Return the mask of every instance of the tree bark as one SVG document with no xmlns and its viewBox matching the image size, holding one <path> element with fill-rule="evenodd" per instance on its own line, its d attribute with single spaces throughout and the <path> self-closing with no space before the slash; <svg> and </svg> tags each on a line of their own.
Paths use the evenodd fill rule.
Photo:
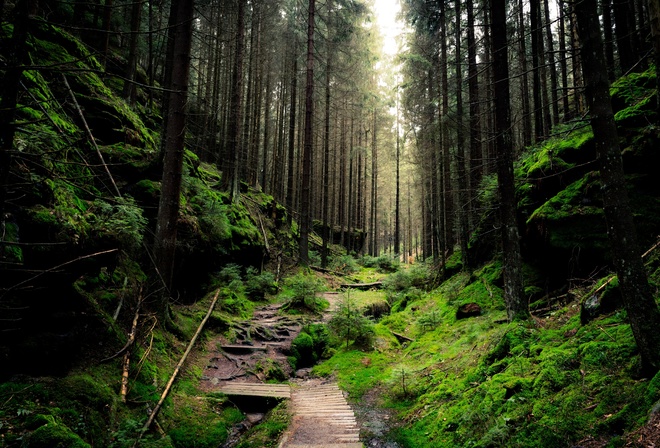
<svg viewBox="0 0 660 448">
<path fill-rule="evenodd" d="M 530 315 L 524 299 L 519 234 L 517 225 L 515 192 L 513 166 L 513 143 L 511 127 L 511 120 L 509 86 L 508 59 L 505 0 L 491 0 L 491 41 L 493 48 L 493 71 L 494 75 L 497 163 L 503 260 L 504 296 L 509 321 L 526 318 Z"/>
<path fill-rule="evenodd" d="M 238 5 L 236 39 L 235 57 L 232 76 L 231 104 L 229 114 L 229 147 L 226 153 L 227 170 L 223 172 L 223 183 L 225 188 L 229 191 L 232 202 L 236 202 L 239 196 L 240 154 L 242 147 L 242 131 L 243 95 L 243 66 L 245 46 L 245 6 L 246 0 L 238 0 Z"/>
<path fill-rule="evenodd" d="M 644 373 L 652 375 L 660 369 L 660 334 L 657 330 L 660 326 L 660 312 L 653 296 L 637 242 L 637 237 L 627 193 L 617 131 L 612 108 L 606 66 L 603 55 L 603 47 L 595 0 L 582 0 L 574 4 L 582 47 L 581 52 L 587 101 L 600 170 L 603 204 L 614 265 L 619 281 L 622 298 L 639 351 Z"/>
<path fill-rule="evenodd" d="M 0 228 L 4 229 L 8 182 L 12 161 L 11 150 L 12 152 L 16 127 L 14 122 L 20 82 L 23 72 L 24 64 L 28 55 L 27 46 L 27 39 L 29 32 L 30 22 L 38 7 L 38 0 L 19 0 L 15 7 L 15 21 L 7 56 L 7 66 L 0 90 L 0 197 Z"/>
<path fill-rule="evenodd" d="M 651 34 L 653 45 L 653 58 L 655 66 L 656 76 L 656 123 L 660 123 L 660 0 L 648 0 L 649 22 L 650 22 Z"/>
<path fill-rule="evenodd" d="M 163 174 L 161 184 L 161 191 L 154 244 L 154 256 L 158 269 L 166 287 L 171 289 L 173 281 L 178 218 L 180 201 L 186 120 L 186 109 L 189 74 L 194 6 L 194 0 L 172 0 L 170 14 L 177 18 L 177 24 L 173 31 L 174 42 L 172 64 L 169 68 L 171 72 L 171 90 L 169 94 L 169 116 L 165 133 L 165 148 Z M 158 312 L 163 320 L 168 321 L 169 299 L 167 294 L 163 293 Z"/>
<path fill-rule="evenodd" d="M 300 263 L 304 266 L 309 265 L 309 235 L 311 228 L 310 202 L 311 198 L 311 165 L 313 149 L 313 108 L 314 104 L 313 100 L 314 88 L 314 42 L 315 0 L 309 0 L 308 9 L 307 50 L 307 65 L 305 107 L 304 136 L 302 173 L 300 231 L 300 241 L 299 245 L 300 253 Z"/>
<path fill-rule="evenodd" d="M 131 34 L 129 44 L 129 53 L 124 81 L 123 96 L 132 106 L 135 102 L 135 88 L 134 83 L 137 66 L 138 52 L 138 43 L 141 21 L 142 5 L 142 1 L 135 0 L 131 8 Z"/>
<path fill-rule="evenodd" d="M 456 22 L 455 26 L 456 30 L 455 44 L 456 90 L 456 154 L 457 168 L 456 183 L 458 188 L 457 201 L 455 209 L 458 217 L 458 239 L 460 247 L 462 264 L 463 270 L 469 271 L 471 268 L 468 250 L 469 232 L 468 211 L 469 207 L 468 192 L 468 174 L 466 160 L 467 159 L 464 144 L 463 116 L 462 83 L 461 20 L 461 2 L 456 0 L 455 5 Z"/>
</svg>

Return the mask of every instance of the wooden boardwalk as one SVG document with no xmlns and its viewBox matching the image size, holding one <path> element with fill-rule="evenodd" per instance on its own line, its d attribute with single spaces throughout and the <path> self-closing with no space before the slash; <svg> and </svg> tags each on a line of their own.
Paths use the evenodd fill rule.
<svg viewBox="0 0 660 448">
<path fill-rule="evenodd" d="M 291 398 L 291 389 L 289 385 L 285 384 L 272 384 L 237 382 L 230 382 L 221 386 L 218 390 L 227 395 L 229 395 L 263 397 L 286 398 Z"/>
<path fill-rule="evenodd" d="M 279 448 L 362 448 L 363 446 L 359 441 L 359 429 L 353 412 L 336 383 L 331 384 L 303 386 L 292 390 L 291 399 L 292 423 L 280 442 Z"/>
</svg>

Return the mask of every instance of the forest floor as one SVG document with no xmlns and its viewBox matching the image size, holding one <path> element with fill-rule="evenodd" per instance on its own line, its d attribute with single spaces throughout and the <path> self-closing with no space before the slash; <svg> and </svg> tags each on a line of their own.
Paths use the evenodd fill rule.
<svg viewBox="0 0 660 448">
<path fill-rule="evenodd" d="M 219 335 L 208 340 L 205 352 L 206 362 L 199 387 L 202 392 L 221 392 L 232 395 L 231 399 L 245 409 L 246 420 L 235 426 L 224 448 L 236 445 L 245 431 L 263 420 L 265 413 L 273 404 L 273 398 L 291 398 L 288 406 L 292 421 L 279 445 L 283 447 L 310 446 L 339 446 L 348 448 L 363 446 L 359 441 L 360 425 L 367 426 L 374 442 L 369 447 L 390 447 L 376 441 L 378 434 L 384 430 L 387 419 L 372 407 L 376 402 L 376 396 L 371 400 L 364 400 L 358 407 L 358 421 L 344 394 L 332 379 L 311 378 L 309 368 L 295 371 L 289 365 L 287 358 L 291 343 L 310 319 L 281 313 L 282 304 L 270 304 L 256 309 L 252 318 L 235 326 L 231 339 L 224 335 Z M 340 303 L 341 293 L 332 291 L 321 294 L 330 305 L 314 322 L 327 322 Z M 274 375 L 291 384 L 290 394 L 283 392 L 282 384 L 270 384 Z"/>
</svg>

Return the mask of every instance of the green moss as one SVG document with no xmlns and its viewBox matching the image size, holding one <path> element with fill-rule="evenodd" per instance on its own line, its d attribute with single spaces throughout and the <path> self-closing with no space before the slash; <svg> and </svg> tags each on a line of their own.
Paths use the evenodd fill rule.
<svg viewBox="0 0 660 448">
<path fill-rule="evenodd" d="M 282 402 L 269 412 L 263 421 L 249 429 L 236 446 L 236 448 L 265 448 L 278 446 L 280 437 L 284 430 L 289 426 L 290 418 L 286 403 Z"/>
<path fill-rule="evenodd" d="M 89 444 L 85 442 L 77 435 L 66 426 L 62 424 L 52 423 L 48 423 L 38 428 L 27 437 L 22 446 L 26 448 L 90 448 Z"/>
<path fill-rule="evenodd" d="M 597 197 L 600 186 L 597 174 L 593 173 L 589 173 L 577 181 L 572 183 L 540 207 L 536 209 L 528 220 L 528 224 L 533 221 L 543 219 L 556 221 L 564 219 L 569 219 L 573 218 L 577 215 L 582 217 L 589 216 L 603 217 L 602 205 L 600 201 Z"/>
</svg>

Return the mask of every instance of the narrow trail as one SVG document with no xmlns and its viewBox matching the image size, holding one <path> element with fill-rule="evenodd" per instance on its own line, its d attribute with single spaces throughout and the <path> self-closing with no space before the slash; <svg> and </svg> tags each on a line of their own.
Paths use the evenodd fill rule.
<svg viewBox="0 0 660 448">
<path fill-rule="evenodd" d="M 256 310 L 251 320 L 236 324 L 233 328 L 234 337 L 230 340 L 221 336 L 208 341 L 207 349 L 209 356 L 199 387 L 206 392 L 219 391 L 229 395 L 251 398 L 266 397 L 289 400 L 289 408 L 292 415 L 292 423 L 281 439 L 279 448 L 360 448 L 364 445 L 358 441 L 360 430 L 353 411 L 336 383 L 308 377 L 309 368 L 294 373 L 287 361 L 287 355 L 292 341 L 299 333 L 303 326 L 302 318 L 278 315 L 282 305 L 267 305 Z M 264 370 L 264 366 L 277 365 L 290 380 L 290 384 L 266 384 L 267 374 Z M 327 322 L 338 306 L 342 294 L 335 292 L 327 292 L 322 295 L 331 304 L 318 322 Z M 263 417 L 262 413 L 248 414 L 242 428 L 258 423 Z M 233 446 L 241 434 L 233 433 L 225 447 Z"/>
<path fill-rule="evenodd" d="M 359 442 L 359 429 L 353 411 L 346 401 L 343 393 L 336 383 L 320 384 L 314 380 L 307 380 L 302 386 L 292 389 L 290 408 L 293 414 L 291 426 L 283 436 L 280 443 L 279 448 L 362 448 L 363 444 Z"/>
</svg>

